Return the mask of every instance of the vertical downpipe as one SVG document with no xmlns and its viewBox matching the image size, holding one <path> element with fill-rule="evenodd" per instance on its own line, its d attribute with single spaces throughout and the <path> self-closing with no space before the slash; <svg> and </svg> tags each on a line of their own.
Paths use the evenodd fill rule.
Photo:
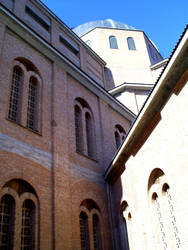
<svg viewBox="0 0 188 250">
<path fill-rule="evenodd" d="M 52 208 L 51 208 L 52 213 L 51 217 L 52 215 L 52 250 L 55 250 L 55 189 L 54 184 L 55 186 L 54 166 L 54 128 L 55 130 L 54 125 L 54 81 L 55 83 L 54 74 L 54 61 L 52 64 L 52 76 L 51 99 L 51 120 L 50 124 L 51 128 L 51 148 L 52 160 L 51 177 L 51 182 L 52 186 L 51 190 Z"/>
</svg>

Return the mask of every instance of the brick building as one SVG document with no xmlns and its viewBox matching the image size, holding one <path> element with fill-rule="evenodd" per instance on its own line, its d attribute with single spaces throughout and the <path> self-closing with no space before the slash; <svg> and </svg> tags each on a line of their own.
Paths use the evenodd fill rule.
<svg viewBox="0 0 188 250">
<path fill-rule="evenodd" d="M 46 7 L 39 1 L 14 0 L 7 1 L 1 0 L 0 5 L 0 81 L 1 85 L 0 106 L 0 153 L 1 157 L 0 172 L 1 223 L 0 234 L 0 249 L 81 249 L 85 249 L 86 245 L 90 244 L 90 249 L 111 249 L 112 242 L 110 226 L 108 200 L 106 186 L 103 175 L 119 145 L 129 129 L 135 117 L 133 113 L 110 95 L 106 90 L 104 71 L 105 62 L 81 40 L 60 20 Z"/>
<path fill-rule="evenodd" d="M 152 148 L 155 144 L 160 150 L 162 142 L 158 139 L 165 135 L 165 123 L 156 135 L 156 141 L 150 137 L 149 149 L 152 153 L 148 155 L 148 148 L 142 148 L 142 154 L 137 153 L 140 149 L 152 130 L 159 120 L 158 115 L 168 100 L 170 94 L 177 85 L 176 95 L 187 80 L 186 62 L 187 30 L 176 51 L 170 60 L 158 83 L 159 91 L 156 96 L 152 95 L 135 121 L 136 115 L 116 99 L 108 92 L 108 86 L 105 61 L 97 54 L 44 5 L 38 0 L 0 0 L 0 161 L 0 249 L 76 250 L 155 249 L 156 243 L 160 233 L 153 239 L 147 222 L 140 219 L 147 210 L 147 201 L 143 190 L 148 189 L 148 197 L 157 202 L 157 191 L 152 194 L 151 187 L 162 179 L 162 191 L 166 192 L 181 172 L 174 165 L 172 169 L 173 177 L 167 184 L 165 174 L 170 173 L 170 162 L 166 169 L 159 166 L 155 172 L 148 166 L 154 158 Z M 143 173 L 139 163 L 146 160 L 145 172 L 143 184 L 139 178 Z M 172 79 L 171 89 L 168 85 L 168 79 Z M 185 203 L 181 202 L 181 209 L 185 209 Z M 186 225 L 181 230 L 185 236 Z M 178 242 L 179 234 L 175 239 L 174 244 Z M 185 141 L 183 151 L 185 155 L 186 147 Z M 182 187 L 183 192 L 186 193 L 186 187 Z M 183 105 L 186 98 L 181 98 Z M 175 157 L 177 148 L 173 152 Z M 169 117 L 173 119 L 172 113 Z M 173 142 L 169 141 L 168 146 Z M 149 180 L 147 184 L 147 175 Z"/>
</svg>

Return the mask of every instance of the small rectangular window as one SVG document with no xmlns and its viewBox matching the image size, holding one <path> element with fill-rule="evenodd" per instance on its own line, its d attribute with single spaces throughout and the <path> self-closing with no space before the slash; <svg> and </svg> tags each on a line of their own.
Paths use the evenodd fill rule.
<svg viewBox="0 0 188 250">
<path fill-rule="evenodd" d="M 46 20 L 35 10 L 30 6 L 28 5 L 26 5 L 25 10 L 26 13 L 31 17 L 39 24 L 45 29 L 48 31 L 49 31 L 50 27 L 50 23 Z"/>
<path fill-rule="evenodd" d="M 70 50 L 76 55 L 78 55 L 79 51 L 79 48 L 76 46 L 62 34 L 60 34 L 59 37 L 60 42 Z"/>
</svg>

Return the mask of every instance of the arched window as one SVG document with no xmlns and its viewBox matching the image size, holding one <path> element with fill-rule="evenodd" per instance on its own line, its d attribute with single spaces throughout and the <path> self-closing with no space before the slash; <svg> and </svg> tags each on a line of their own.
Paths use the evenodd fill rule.
<svg viewBox="0 0 188 250">
<path fill-rule="evenodd" d="M 85 212 L 82 211 L 80 214 L 80 234 L 81 246 L 81 250 L 90 250 L 89 232 L 88 223 L 88 218 Z"/>
<path fill-rule="evenodd" d="M 118 49 L 118 47 L 117 40 L 115 36 L 110 36 L 109 38 L 110 48 L 113 49 Z"/>
<path fill-rule="evenodd" d="M 75 127 L 76 143 L 76 148 L 77 152 L 83 153 L 84 150 L 83 145 L 83 136 L 82 119 L 82 115 L 80 107 L 77 105 L 75 105 Z"/>
<path fill-rule="evenodd" d="M 127 42 L 129 50 L 136 50 L 136 48 L 134 40 L 132 37 L 128 37 L 127 40 Z"/>
<path fill-rule="evenodd" d="M 38 125 L 37 127 L 38 121 L 38 86 L 37 79 L 35 77 L 31 77 L 29 83 L 28 103 L 27 116 L 27 127 L 35 131 L 38 131 Z"/>
<path fill-rule="evenodd" d="M 0 207 L 0 249 L 13 249 L 13 244 L 14 226 L 15 208 L 15 203 L 13 198 L 9 195 L 4 195 L 1 200 Z"/>
<path fill-rule="evenodd" d="M 121 210 L 122 218 L 121 222 L 122 224 L 121 228 L 122 242 L 123 249 L 127 250 L 131 249 L 129 247 L 129 240 L 131 240 L 131 212 L 130 214 L 128 203 L 125 201 L 124 200 L 121 204 Z M 128 231 L 128 225 L 126 224 L 129 224 L 129 234 Z"/>
<path fill-rule="evenodd" d="M 87 145 L 88 156 L 92 157 L 94 156 L 93 147 L 94 145 L 93 144 L 94 142 L 93 135 L 92 120 L 90 115 L 87 111 L 85 114 L 86 127 L 86 131 Z"/>
<path fill-rule="evenodd" d="M 32 200 L 27 200 L 23 203 L 22 212 L 22 221 L 21 240 L 21 250 L 30 249 L 34 249 L 35 235 L 35 206 Z"/>
<path fill-rule="evenodd" d="M 120 145 L 123 141 L 125 139 L 126 133 L 124 129 L 121 125 L 117 124 L 115 127 L 115 131 L 114 133 L 115 137 L 116 147 L 118 149 Z"/>
<path fill-rule="evenodd" d="M 5 195 L 1 198 L 0 207 L 0 249 L 14 250 L 14 248 L 23 250 L 27 249 L 31 250 L 38 249 L 39 245 L 39 234 L 38 230 L 39 224 L 38 217 L 39 219 L 39 210 L 37 194 L 31 185 L 27 182 L 21 179 L 12 179 L 5 184 L 1 190 Z M 13 238 L 17 239 L 16 240 L 17 244 L 15 247 Z"/>
<path fill-rule="evenodd" d="M 38 132 L 40 131 L 40 126 L 39 128 L 40 123 L 41 111 L 41 89 L 42 83 L 38 69 L 28 60 L 24 58 L 20 57 L 14 60 L 13 65 L 12 84 L 11 82 L 10 98 L 8 116 L 9 119 L 31 130 Z M 27 104 L 28 105 L 22 105 Z"/>
<path fill-rule="evenodd" d="M 93 217 L 93 238 L 94 246 L 94 250 L 102 250 L 101 242 L 101 238 L 100 225 L 99 219 L 97 214 L 94 214 Z"/>
<path fill-rule="evenodd" d="M 91 199 L 86 199 L 81 203 L 80 207 L 81 211 L 80 216 L 80 234 L 81 246 L 81 250 L 87 250 L 91 249 L 98 250 L 103 250 L 102 246 L 101 229 L 101 219 L 100 210 L 97 204 Z M 88 231 L 90 227 L 91 231 Z"/>
<path fill-rule="evenodd" d="M 96 157 L 95 146 L 95 142 L 94 133 L 95 135 L 94 128 L 94 122 L 93 115 L 91 109 L 87 103 L 86 101 L 81 98 L 76 98 L 75 103 L 74 109 L 75 123 L 75 131 L 76 147 L 76 151 L 80 153 L 84 154 L 94 159 Z"/>
<path fill-rule="evenodd" d="M 11 91 L 10 96 L 9 111 L 8 118 L 11 120 L 19 123 L 20 122 L 21 114 L 21 108 L 22 96 L 23 78 L 24 78 L 22 69 L 20 67 L 16 66 L 15 66 L 13 70 L 12 79 Z"/>
<path fill-rule="evenodd" d="M 153 170 L 150 176 L 148 183 L 148 189 L 150 200 L 150 205 L 152 209 L 152 213 L 151 213 L 153 221 L 153 232 L 155 240 L 156 249 L 169 248 L 167 249 L 181 248 L 181 243 L 177 226 L 177 217 L 175 211 L 171 193 L 170 191 L 170 187 L 167 183 L 166 177 L 163 171 L 157 168 Z"/>
</svg>

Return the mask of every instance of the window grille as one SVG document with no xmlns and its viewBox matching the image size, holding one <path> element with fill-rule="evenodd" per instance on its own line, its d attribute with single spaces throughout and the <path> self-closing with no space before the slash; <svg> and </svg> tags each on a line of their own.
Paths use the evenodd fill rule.
<svg viewBox="0 0 188 250">
<path fill-rule="evenodd" d="M 35 222 L 35 208 L 34 203 L 30 200 L 26 200 L 23 205 L 22 210 L 22 222 L 21 239 L 21 250 L 33 250 L 34 248 L 34 238 L 35 232 L 34 228 Z"/>
<path fill-rule="evenodd" d="M 23 80 L 23 74 L 22 70 L 18 67 L 14 67 L 13 71 L 12 82 L 10 98 L 9 111 L 8 118 L 13 121 L 18 122 L 20 121 L 21 113 L 21 103 Z"/>
<path fill-rule="evenodd" d="M 88 112 L 85 114 L 86 126 L 86 131 L 87 143 L 88 155 L 89 157 L 93 157 L 93 137 L 92 122 L 91 117 L 89 113 Z"/>
<path fill-rule="evenodd" d="M 100 225 L 98 217 L 95 213 L 93 216 L 93 236 L 94 246 L 94 250 L 102 250 L 101 243 L 100 229 Z"/>
<path fill-rule="evenodd" d="M 81 250 L 90 250 L 89 234 L 88 222 L 88 218 L 86 214 L 83 212 L 81 212 L 80 215 L 80 232 L 81 246 Z"/>
<path fill-rule="evenodd" d="M 10 250 L 13 249 L 13 241 L 14 223 L 15 205 L 13 198 L 9 195 L 5 195 L 2 199 L 0 205 L 0 249 Z"/>
<path fill-rule="evenodd" d="M 37 117 L 38 95 L 38 87 L 36 78 L 32 77 L 31 76 L 29 86 L 28 101 L 27 118 L 27 127 L 35 131 L 37 131 Z"/>
<path fill-rule="evenodd" d="M 75 127 L 76 143 L 76 150 L 81 153 L 83 153 L 83 139 L 82 124 L 82 114 L 80 109 L 79 106 L 76 105 L 75 108 Z"/>
</svg>

